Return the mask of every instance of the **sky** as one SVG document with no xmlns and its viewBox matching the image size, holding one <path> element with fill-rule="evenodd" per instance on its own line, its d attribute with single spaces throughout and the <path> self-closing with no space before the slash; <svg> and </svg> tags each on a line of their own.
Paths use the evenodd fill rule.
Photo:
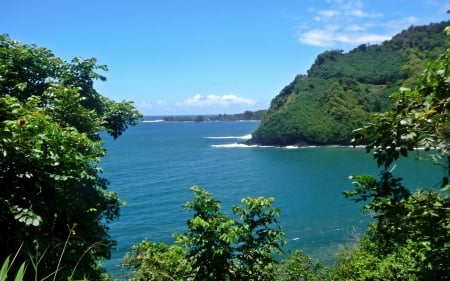
<svg viewBox="0 0 450 281">
<path fill-rule="evenodd" d="M 306 74 L 318 54 L 327 50 L 338 49 L 346 51 L 366 43 L 375 44 L 380 43 L 412 25 L 417 26 L 450 19 L 450 0 L 176 0 L 81 0 L 73 1 L 51 0 L 0 0 L 0 34 L 6 33 L 13 39 L 26 44 L 32 44 L 52 50 L 55 55 L 69 62 L 73 57 L 96 58 L 98 63 L 108 66 L 106 82 L 96 82 L 95 87 L 102 94 L 116 101 L 131 100 L 144 115 L 230 114 L 269 108 L 272 99 L 299 74 Z"/>
</svg>

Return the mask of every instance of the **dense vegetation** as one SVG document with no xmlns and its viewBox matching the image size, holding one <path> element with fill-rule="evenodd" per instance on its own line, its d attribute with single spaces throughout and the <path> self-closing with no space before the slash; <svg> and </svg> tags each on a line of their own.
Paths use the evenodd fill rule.
<svg viewBox="0 0 450 281">
<path fill-rule="evenodd" d="M 134 269 L 132 280 L 272 280 L 276 270 L 275 263 L 275 253 L 281 253 L 281 248 L 284 242 L 283 234 L 277 220 L 279 210 L 271 207 L 274 198 L 243 198 L 241 206 L 232 207 L 233 214 L 239 219 L 232 219 L 226 216 L 220 209 L 220 202 L 214 199 L 210 193 L 194 185 L 191 189 L 195 195 L 193 200 L 185 204 L 184 208 L 194 213 L 192 218 L 187 223 L 188 230 L 185 234 L 176 234 L 176 244 L 170 246 L 162 243 L 155 243 L 145 240 L 133 247 L 131 252 L 125 257 L 124 265 Z"/>
<path fill-rule="evenodd" d="M 376 220 L 369 228 L 359 245 L 347 253 L 343 253 L 334 269 L 342 279 L 361 280 L 448 280 L 450 273 L 450 202 L 449 194 L 450 156 L 450 48 L 446 53 L 430 64 L 420 77 L 415 87 L 411 88 L 402 87 L 390 96 L 393 103 L 392 109 L 384 113 L 372 116 L 370 124 L 356 131 L 355 141 L 368 140 L 367 152 L 373 152 L 374 158 L 382 169 L 379 178 L 369 175 L 352 176 L 355 189 L 345 193 L 357 201 L 369 201 L 363 209 L 375 216 Z M 428 153 L 421 156 L 436 163 L 436 168 L 442 170 L 443 179 L 435 179 L 439 185 L 413 192 L 402 184 L 402 179 L 394 177 L 393 163 L 403 157 L 407 157 L 411 154 L 417 156 L 418 148 L 424 148 Z M 446 27 L 446 32 L 450 37 L 450 27 Z"/>
<path fill-rule="evenodd" d="M 69 63 L 57 57 L 48 49 L 22 44 L 11 39 L 6 35 L 0 35 L 0 226 L 0 260 L 4 260 L 10 255 L 17 254 L 14 265 L 27 263 L 26 280 L 40 280 L 47 278 L 54 280 L 66 280 L 70 277 L 78 280 L 86 277 L 99 281 L 102 271 L 96 262 L 110 256 L 110 251 L 115 242 L 109 235 L 107 223 L 118 217 L 121 203 L 115 193 L 107 191 L 108 181 L 100 176 L 99 160 L 106 154 L 98 132 L 105 131 L 116 139 L 131 125 L 135 125 L 141 116 L 129 101 L 115 102 L 99 94 L 93 86 L 95 80 L 106 80 L 97 71 L 106 71 L 106 66 L 96 64 L 96 60 L 75 58 Z"/>
<path fill-rule="evenodd" d="M 306 75 L 299 75 L 274 98 L 269 109 L 262 119 L 260 127 L 253 133 L 253 137 L 249 142 L 258 144 L 271 145 L 298 145 L 313 144 L 317 145 L 336 144 L 349 144 L 352 137 L 352 130 L 361 126 L 370 119 L 370 113 L 385 111 L 390 107 L 389 95 L 401 85 L 410 87 L 424 68 L 427 62 L 434 59 L 445 50 L 444 46 L 445 36 L 442 31 L 449 22 L 442 22 L 425 26 L 411 27 L 379 45 L 361 45 L 347 53 L 340 50 L 326 51 L 318 56 Z"/>
</svg>

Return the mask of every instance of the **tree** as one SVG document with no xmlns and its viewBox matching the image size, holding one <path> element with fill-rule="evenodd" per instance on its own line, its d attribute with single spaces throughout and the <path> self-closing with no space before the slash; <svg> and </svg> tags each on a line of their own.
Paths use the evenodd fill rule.
<svg viewBox="0 0 450 281">
<path fill-rule="evenodd" d="M 157 281 L 188 280 L 192 277 L 192 266 L 190 261 L 186 258 L 187 254 L 186 249 L 178 245 L 169 245 L 162 243 L 156 243 L 148 240 L 144 240 L 137 244 L 132 246 L 130 252 L 126 254 L 122 263 L 122 266 L 132 269 L 132 277 L 127 279 L 132 281 L 136 280 Z"/>
<path fill-rule="evenodd" d="M 304 254 L 301 250 L 297 249 L 287 258 L 282 260 L 280 264 L 277 266 L 277 270 L 276 274 L 277 278 L 276 280 L 285 281 L 290 281 L 307 280 L 312 281 L 327 280 L 328 274 L 329 273 L 326 267 L 324 267 L 321 263 L 317 261 L 313 261 L 311 258 Z"/>
<path fill-rule="evenodd" d="M 230 263 L 233 255 L 231 245 L 235 238 L 236 233 L 235 222 L 227 217 L 220 210 L 221 206 L 219 201 L 213 199 L 210 193 L 194 185 L 191 190 L 195 195 L 193 201 L 186 202 L 184 206 L 186 210 L 194 212 L 193 218 L 187 221 L 188 231 L 183 235 L 177 235 L 177 243 L 187 246 L 187 257 L 190 261 L 195 272 L 194 280 L 229 280 Z"/>
<path fill-rule="evenodd" d="M 450 48 L 447 52 L 435 61 L 430 63 L 420 78 L 415 89 L 401 88 L 391 96 L 395 106 L 390 111 L 375 115 L 369 125 L 357 131 L 355 141 L 368 139 L 367 152 L 373 151 L 375 160 L 382 169 L 380 180 L 370 175 L 353 176 L 355 189 L 345 194 L 359 202 L 369 200 L 364 209 L 374 215 L 375 219 L 357 248 L 353 251 L 342 254 L 333 272 L 341 278 L 365 280 L 446 280 L 450 274 L 450 243 L 450 200 L 448 196 L 450 167 L 450 121 L 449 116 L 450 103 Z M 431 158 L 444 173 L 440 186 L 441 190 L 431 187 L 427 190 L 411 191 L 402 185 L 400 177 L 395 179 L 391 165 L 402 157 L 407 157 L 419 147 L 430 153 Z M 450 28 L 446 27 L 446 32 L 450 37 Z"/>
<path fill-rule="evenodd" d="M 248 197 L 241 200 L 243 206 L 234 206 L 232 210 L 239 218 L 241 222 L 239 226 L 238 237 L 235 249 L 238 261 L 236 264 L 237 268 L 234 280 L 276 280 L 276 263 L 275 254 L 282 254 L 282 246 L 285 242 L 283 233 L 277 219 L 280 214 L 280 210 L 276 208 L 271 208 L 275 198 L 263 198 L 265 197 L 251 198 Z"/>
<path fill-rule="evenodd" d="M 193 217 L 187 221 L 187 231 L 183 234 L 177 234 L 175 244 L 170 246 L 160 243 L 155 243 L 145 240 L 131 248 L 131 252 L 126 255 L 123 265 L 134 270 L 131 280 L 277 280 L 277 261 L 274 254 L 282 254 L 281 248 L 284 243 L 284 235 L 277 220 L 279 213 L 278 208 L 271 208 L 274 198 L 244 198 L 241 206 L 233 206 L 232 211 L 239 219 L 230 219 L 221 210 L 220 202 L 212 197 L 212 194 L 194 185 L 191 190 L 194 194 L 194 199 L 185 203 L 184 209 L 194 212 Z"/>
<path fill-rule="evenodd" d="M 95 59 L 84 60 L 77 58 L 69 63 L 57 57 L 49 50 L 11 40 L 7 35 L 0 35 L 0 44 L 0 223 L 2 227 L 0 234 L 0 261 L 14 253 L 23 245 L 19 255 L 19 260 L 28 262 L 28 268 L 34 268 L 34 272 L 27 270 L 27 274 L 39 280 L 47 276 L 57 279 L 78 278 L 87 277 L 98 280 L 103 270 L 95 263 L 100 259 L 109 258 L 111 248 L 115 243 L 108 234 L 107 223 L 118 217 L 121 203 L 115 193 L 107 191 L 108 181 L 100 176 L 101 170 L 98 163 L 105 154 L 99 132 L 104 130 L 116 139 L 130 125 L 136 125 L 141 116 L 129 101 L 117 103 L 99 94 L 93 87 L 95 79 L 106 80 L 96 70 L 107 71 L 106 66 L 97 65 Z"/>
</svg>

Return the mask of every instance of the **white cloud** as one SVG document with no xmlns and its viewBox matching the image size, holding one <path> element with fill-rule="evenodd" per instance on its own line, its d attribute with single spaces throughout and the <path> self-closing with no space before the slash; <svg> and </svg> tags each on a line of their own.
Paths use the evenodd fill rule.
<svg viewBox="0 0 450 281">
<path fill-rule="evenodd" d="M 159 99 L 153 102 L 147 100 L 141 101 L 135 104 L 137 108 L 142 114 L 147 115 L 160 115 L 165 114 L 169 111 L 173 109 L 172 108 L 169 103 L 165 100 L 163 99 Z"/>
<path fill-rule="evenodd" d="M 334 17 L 339 15 L 339 11 L 333 10 L 321 10 L 323 11 L 318 11 L 319 16 L 318 18 L 320 21 L 320 17 Z"/>
<path fill-rule="evenodd" d="M 356 24 L 353 24 L 349 25 L 345 27 L 345 31 L 350 32 L 360 32 L 365 30 L 366 28 L 363 26 Z"/>
<path fill-rule="evenodd" d="M 327 0 L 328 7 L 322 10 L 314 9 L 307 9 L 315 20 L 306 24 L 302 23 L 298 26 L 299 37 L 299 41 L 303 44 L 324 47 L 329 47 L 345 45 L 353 46 L 357 44 L 368 43 L 379 43 L 389 39 L 399 30 L 390 28 L 386 22 L 383 22 L 383 14 L 371 11 L 365 11 L 362 0 Z M 415 19 L 404 19 L 400 21 L 407 21 L 411 23 Z M 397 24 L 394 22 L 390 22 L 390 27 Z"/>
<path fill-rule="evenodd" d="M 231 113 L 243 112 L 246 110 L 255 110 L 269 107 L 265 104 L 261 105 L 255 100 L 248 98 L 240 97 L 233 94 L 217 95 L 213 94 L 207 95 L 196 94 L 180 102 L 175 103 L 162 98 L 151 102 L 149 101 L 142 101 L 136 104 L 139 111 L 145 115 L 156 115 L 179 114 L 212 114 L 224 112 Z"/>
<path fill-rule="evenodd" d="M 152 104 L 146 101 L 141 101 L 143 102 L 140 102 L 137 104 L 136 105 L 137 108 L 142 111 L 143 110 L 151 109 L 152 108 Z"/>
<path fill-rule="evenodd" d="M 301 34 L 299 40 L 303 43 L 309 45 L 325 47 L 326 46 L 332 45 L 333 32 L 332 30 L 320 29 L 315 29 L 308 31 Z"/>
<path fill-rule="evenodd" d="M 167 106 L 168 104 L 168 102 L 167 101 L 163 99 L 158 99 L 160 100 L 157 100 L 156 104 L 159 106 Z"/>
<path fill-rule="evenodd" d="M 351 11 L 350 15 L 363 18 L 367 17 L 371 17 L 371 15 L 359 9 L 358 9 Z"/>
<path fill-rule="evenodd" d="M 197 94 L 181 102 L 176 102 L 177 106 L 192 107 L 197 107 L 201 108 L 210 107 L 214 108 L 219 107 L 225 108 L 234 105 L 246 105 L 250 106 L 256 104 L 256 101 L 247 98 L 239 97 L 235 95 L 231 94 L 220 96 L 212 94 L 210 95 L 204 96 Z"/>
</svg>

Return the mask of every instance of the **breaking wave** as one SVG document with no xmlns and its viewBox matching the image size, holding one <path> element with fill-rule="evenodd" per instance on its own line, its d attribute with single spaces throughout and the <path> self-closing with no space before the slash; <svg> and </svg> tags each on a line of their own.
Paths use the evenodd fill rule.
<svg viewBox="0 0 450 281">
<path fill-rule="evenodd" d="M 210 137 L 206 137 L 204 138 L 211 139 L 235 139 L 248 140 L 252 138 L 251 134 L 247 134 L 249 135 L 239 136 L 226 136 Z"/>
<path fill-rule="evenodd" d="M 141 121 L 144 123 L 156 123 L 165 122 L 165 120 L 159 119 L 157 120 L 147 120 Z"/>
<path fill-rule="evenodd" d="M 258 147 L 255 145 L 248 145 L 241 143 L 233 143 L 229 144 L 225 144 L 211 145 L 211 147 L 220 148 L 247 148 Z"/>
</svg>

